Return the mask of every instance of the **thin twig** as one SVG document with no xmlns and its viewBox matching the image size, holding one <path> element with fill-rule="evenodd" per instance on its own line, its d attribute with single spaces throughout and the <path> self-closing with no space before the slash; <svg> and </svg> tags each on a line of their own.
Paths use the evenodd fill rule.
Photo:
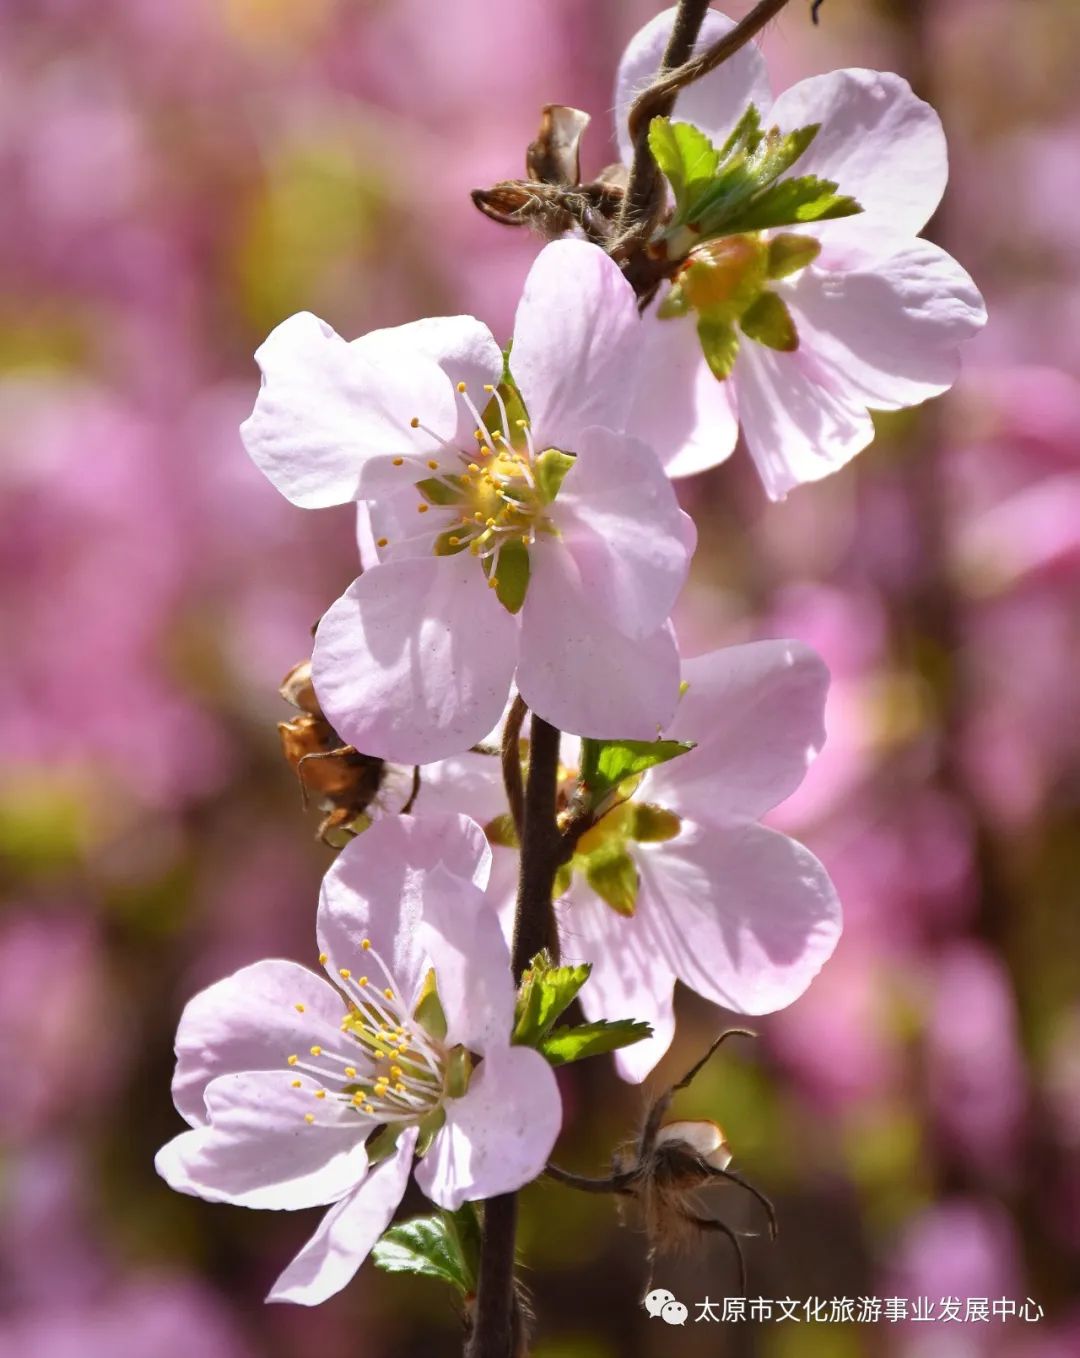
<svg viewBox="0 0 1080 1358">
<path fill-rule="evenodd" d="M 520 844 L 523 832 L 523 816 L 524 798 L 520 743 L 521 729 L 528 709 L 520 695 L 516 695 L 505 722 L 503 731 L 501 752 L 503 780 L 509 807 Z"/>
</svg>

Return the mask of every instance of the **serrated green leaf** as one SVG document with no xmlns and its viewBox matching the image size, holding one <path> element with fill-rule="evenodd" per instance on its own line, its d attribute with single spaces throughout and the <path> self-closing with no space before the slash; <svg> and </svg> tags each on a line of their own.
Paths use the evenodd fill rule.
<svg viewBox="0 0 1080 1358">
<path fill-rule="evenodd" d="M 728 160 L 737 150 L 754 151 L 762 138 L 760 113 L 754 104 L 750 104 L 741 117 L 727 140 L 719 150 L 720 161 Z"/>
<path fill-rule="evenodd" d="M 495 567 L 495 593 L 500 602 L 512 614 L 516 614 L 524 603 L 530 577 L 530 560 L 528 548 L 522 541 L 509 540 L 500 547 Z"/>
<path fill-rule="evenodd" d="M 759 187 L 763 188 L 770 184 L 799 160 L 816 137 L 821 124 L 812 124 L 784 135 L 776 126 L 766 133 L 752 159 L 752 171 Z"/>
<path fill-rule="evenodd" d="M 769 187 L 724 222 L 724 232 L 741 233 L 841 218 L 859 214 L 863 209 L 854 198 L 837 194 L 837 183 L 812 176 L 804 176 L 785 180 Z"/>
<path fill-rule="evenodd" d="M 553 966 L 547 952 L 542 952 L 534 958 L 522 978 L 515 1010 L 515 1024 L 512 1040 L 515 1045 L 536 1046 L 572 1002 L 588 978 L 592 967 L 588 963 L 575 966 Z"/>
<path fill-rule="evenodd" d="M 776 293 L 765 291 L 742 316 L 740 324 L 743 331 L 748 337 L 769 348 L 784 352 L 793 352 L 799 348 L 798 334 L 792 317 L 784 301 Z"/>
<path fill-rule="evenodd" d="M 726 380 L 732 372 L 740 343 L 738 332 L 729 321 L 715 319 L 708 316 L 700 316 L 697 325 L 697 330 L 703 353 L 707 363 L 714 376 L 719 380 Z"/>
<path fill-rule="evenodd" d="M 650 148 L 657 163 L 671 184 L 675 196 L 677 211 L 694 199 L 700 189 L 713 180 L 721 157 L 708 136 L 695 126 L 685 122 L 671 122 L 668 118 L 656 117 L 650 124 L 648 137 Z"/>
<path fill-rule="evenodd" d="M 633 1044 L 652 1035 L 652 1028 L 647 1022 L 634 1020 L 601 1021 L 556 1029 L 543 1040 L 540 1050 L 552 1066 L 556 1066 L 611 1052 Z"/>
<path fill-rule="evenodd" d="M 628 778 L 687 753 L 695 747 L 694 742 L 671 740 L 658 740 L 653 742 L 639 741 L 600 741 L 595 743 L 600 746 L 596 763 L 597 777 L 611 785 L 615 785 Z"/>
<path fill-rule="evenodd" d="M 476 1293 L 480 1246 L 480 1228 L 475 1204 L 467 1203 L 456 1212 L 446 1212 L 415 1218 L 390 1227 L 376 1244 L 372 1252 L 374 1263 L 383 1271 L 433 1277 L 449 1283 L 465 1298 Z"/>
</svg>

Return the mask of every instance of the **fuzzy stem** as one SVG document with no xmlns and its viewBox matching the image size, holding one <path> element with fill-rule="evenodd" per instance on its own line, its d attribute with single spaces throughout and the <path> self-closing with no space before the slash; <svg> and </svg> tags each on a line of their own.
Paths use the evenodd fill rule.
<svg viewBox="0 0 1080 1358">
<path fill-rule="evenodd" d="M 556 821 L 556 804 L 560 732 L 534 713 L 531 719 L 529 763 L 522 804 L 521 857 L 512 962 L 515 979 L 519 981 L 536 953 L 555 943 L 552 897 L 555 877 L 562 859 L 562 844 Z M 518 1339 L 514 1282 L 514 1261 L 517 1205 L 515 1193 L 490 1199 L 485 1204 L 474 1328 L 466 1352 L 468 1358 L 513 1358 Z"/>
</svg>

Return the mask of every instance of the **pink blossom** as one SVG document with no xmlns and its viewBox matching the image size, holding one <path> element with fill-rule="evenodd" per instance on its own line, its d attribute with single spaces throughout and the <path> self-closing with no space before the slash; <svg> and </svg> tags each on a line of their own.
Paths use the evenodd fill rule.
<svg viewBox="0 0 1080 1358">
<path fill-rule="evenodd" d="M 264 382 L 253 414 L 242 430 L 251 457 L 288 499 L 307 508 L 366 499 L 377 560 L 328 611 L 318 628 L 313 669 L 322 706 L 340 735 L 368 753 L 403 762 L 430 761 L 468 749 L 497 721 L 513 679 L 531 708 L 563 729 L 594 736 L 652 738 L 677 702 L 678 657 L 667 619 L 685 577 L 695 536 L 652 449 L 621 431 L 634 377 L 640 329 L 632 290 L 602 250 L 577 240 L 548 245 L 532 267 L 517 314 L 510 367 L 529 418 L 512 418 L 496 389 L 503 371 L 503 355 L 487 328 L 471 317 L 440 318 L 373 333 L 348 344 L 312 315 L 297 315 L 277 328 L 258 352 Z"/>
<path fill-rule="evenodd" d="M 510 1045 L 515 996 L 506 944 L 482 889 L 489 874 L 490 854 L 480 828 L 463 816 L 416 820 L 402 816 L 381 821 L 345 848 L 324 880 L 316 924 L 321 963 L 332 983 L 291 961 L 261 961 L 206 989 L 189 1002 L 178 1028 L 174 1102 L 191 1126 L 157 1154 L 157 1171 L 177 1190 L 212 1200 L 271 1210 L 331 1206 L 313 1237 L 277 1280 L 267 1299 L 314 1306 L 345 1286 L 386 1227 L 405 1190 L 417 1154 L 416 1181 L 433 1201 L 445 1208 L 515 1190 L 540 1174 L 560 1128 L 561 1106 L 553 1071 L 537 1051 Z"/>
<path fill-rule="evenodd" d="M 740 427 L 770 498 L 781 499 L 794 486 L 822 478 L 842 466 L 874 439 L 869 409 L 891 410 L 914 405 L 946 390 L 957 377 L 960 345 L 986 322 L 983 300 L 966 272 L 939 247 L 917 238 L 943 196 L 947 175 L 946 145 L 939 117 L 898 75 L 851 68 L 803 80 L 773 101 L 761 52 L 751 44 L 680 96 L 675 112 L 722 144 L 750 103 L 785 133 L 818 123 L 820 130 L 791 173 L 831 180 L 863 207 L 860 215 L 798 227 L 816 259 L 766 287 L 784 301 L 797 333 L 797 348 L 781 351 L 743 336 L 728 380 L 716 381 L 702 359 L 692 320 L 646 316 L 645 364 L 629 426 L 655 446 L 673 475 L 687 475 L 717 464 L 730 456 Z M 626 115 L 633 98 L 657 72 L 675 12 L 671 9 L 651 20 L 629 43 L 618 70 L 615 117 L 623 156 L 630 157 Z M 730 19 L 711 11 L 698 46 L 707 46 L 732 27 Z M 755 249 L 774 233 L 729 238 Z"/>
</svg>

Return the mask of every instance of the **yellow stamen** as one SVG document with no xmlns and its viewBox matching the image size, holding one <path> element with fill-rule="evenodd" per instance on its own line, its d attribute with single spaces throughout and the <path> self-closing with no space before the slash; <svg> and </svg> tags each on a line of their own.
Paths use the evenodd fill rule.
<svg viewBox="0 0 1080 1358">
<path fill-rule="evenodd" d="M 467 384 L 463 381 L 458 381 L 456 388 L 459 393 L 464 393 L 467 389 Z"/>
<path fill-rule="evenodd" d="M 322 1055 L 322 1050 L 321 1046 L 315 1045 L 310 1048 L 310 1054 L 315 1057 Z"/>
<path fill-rule="evenodd" d="M 295 1010 L 299 1013 L 305 1012 L 305 1005 L 302 1003 L 296 1003 L 294 1006 Z"/>
<path fill-rule="evenodd" d="M 417 512 L 422 514 L 428 512 L 429 508 L 429 504 L 422 502 L 417 505 Z"/>
<path fill-rule="evenodd" d="M 302 1081 L 298 1080 L 291 1081 L 291 1087 L 296 1088 L 302 1088 Z"/>
<path fill-rule="evenodd" d="M 328 960 L 328 954 L 324 952 L 320 952 L 318 959 L 320 965 L 324 965 Z"/>
<path fill-rule="evenodd" d="M 299 1057 L 296 1055 L 290 1055 L 287 1059 L 288 1065 L 293 1066 L 298 1065 Z"/>
<path fill-rule="evenodd" d="M 419 417 L 413 416 L 410 421 L 410 426 L 415 429 L 419 427 L 420 423 Z"/>
<path fill-rule="evenodd" d="M 350 979 L 352 972 L 347 968 L 340 968 L 339 971 L 339 976 L 343 979 Z"/>
<path fill-rule="evenodd" d="M 311 1113 L 307 1113 L 305 1116 L 305 1120 L 309 1125 L 314 1123 L 316 1117 Z"/>
<path fill-rule="evenodd" d="M 397 457 L 392 460 L 392 465 L 396 466 L 400 466 L 404 464 L 404 459 L 400 457 Z"/>
<path fill-rule="evenodd" d="M 388 544 L 388 539 L 384 537 L 378 539 L 376 545 L 380 548 L 385 548 Z"/>
<path fill-rule="evenodd" d="M 384 989 L 383 994 L 387 1000 L 393 1000 L 394 996 L 392 989 L 388 988 Z"/>
</svg>

